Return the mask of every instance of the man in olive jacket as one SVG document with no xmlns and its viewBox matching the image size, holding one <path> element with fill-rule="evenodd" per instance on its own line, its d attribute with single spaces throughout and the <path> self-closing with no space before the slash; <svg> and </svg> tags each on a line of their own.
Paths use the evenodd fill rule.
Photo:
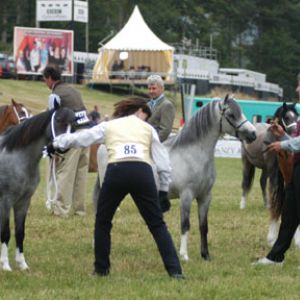
<svg viewBox="0 0 300 300">
<path fill-rule="evenodd" d="M 154 128 L 157 131 L 160 141 L 163 142 L 168 138 L 172 130 L 174 120 L 175 116 L 175 108 L 172 102 L 167 99 L 164 95 L 164 83 L 160 75 L 152 75 L 147 78 L 148 89 L 149 95 L 151 99 L 148 103 L 149 108 L 150 107 L 152 114 L 148 121 Z M 160 191 L 160 206 L 163 213 L 169 210 L 171 205 L 166 193 Z"/>
<path fill-rule="evenodd" d="M 148 103 L 153 115 L 149 118 L 148 122 L 155 128 L 158 133 L 160 141 L 163 142 L 167 139 L 170 134 L 172 130 L 173 124 L 175 117 L 175 108 L 172 102 L 167 99 L 164 95 L 164 83 L 160 75 L 152 75 L 147 78 L 148 89 L 149 95 L 151 99 Z"/>
</svg>

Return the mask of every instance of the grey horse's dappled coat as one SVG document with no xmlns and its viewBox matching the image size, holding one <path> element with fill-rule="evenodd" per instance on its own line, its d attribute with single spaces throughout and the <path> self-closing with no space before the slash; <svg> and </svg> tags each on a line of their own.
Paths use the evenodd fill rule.
<svg viewBox="0 0 300 300">
<path fill-rule="evenodd" d="M 209 259 L 207 240 L 207 235 L 208 229 L 207 218 L 208 210 L 211 198 L 211 192 L 215 179 L 214 152 L 218 138 L 224 134 L 228 134 L 236 136 L 241 140 L 245 140 L 249 142 L 253 141 L 256 137 L 254 126 L 248 121 L 242 113 L 238 103 L 233 99 L 227 96 L 224 100 L 216 100 L 208 104 L 199 110 L 185 125 L 177 135 L 169 139 L 164 143 L 169 153 L 172 170 L 172 180 L 170 185 L 169 198 L 180 198 L 181 206 L 181 231 L 182 235 L 180 253 L 183 259 L 188 260 L 187 245 L 187 233 L 190 227 L 190 223 L 189 219 L 192 200 L 196 198 L 198 205 L 198 213 L 201 236 L 201 254 L 203 258 Z M 106 164 L 105 160 L 104 147 L 100 146 L 98 153 L 98 159 L 100 178 L 104 175 Z M 99 180 L 97 180 L 94 192 L 94 200 L 97 199 L 99 191 Z"/>
<path fill-rule="evenodd" d="M 66 127 L 75 121 L 75 115 L 70 109 L 62 108 L 55 111 L 47 111 L 39 114 L 25 121 L 19 125 L 9 128 L 4 135 L 0 137 L 0 229 L 2 246 L 0 260 L 0 266 L 5 270 L 11 270 L 8 261 L 7 250 L 10 237 L 9 220 L 10 209 L 14 209 L 15 229 L 17 252 L 16 259 L 21 269 L 27 269 L 28 267 L 25 261 L 23 251 L 23 243 L 25 231 L 25 219 L 30 203 L 31 198 L 40 180 L 39 167 L 39 163 L 43 153 L 44 146 L 51 142 L 54 134 L 58 135 L 66 131 Z"/>
</svg>

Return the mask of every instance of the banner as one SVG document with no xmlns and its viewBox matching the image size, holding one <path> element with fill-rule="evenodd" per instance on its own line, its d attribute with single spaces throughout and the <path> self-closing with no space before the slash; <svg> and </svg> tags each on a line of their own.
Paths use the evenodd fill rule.
<svg viewBox="0 0 300 300">
<path fill-rule="evenodd" d="M 61 69 L 62 75 L 71 76 L 73 75 L 73 31 L 67 30 L 57 30 L 41 28 L 14 27 L 14 54 L 17 72 L 19 74 L 41 74 L 47 64 L 55 64 Z"/>
<path fill-rule="evenodd" d="M 36 17 L 37 21 L 71 21 L 72 19 L 72 0 L 37 0 L 36 7 Z"/>
<path fill-rule="evenodd" d="M 239 140 L 235 139 L 219 139 L 216 145 L 215 152 L 215 157 L 219 157 L 236 158 L 241 158 L 241 143 Z"/>
<path fill-rule="evenodd" d="M 74 3 L 74 21 L 82 22 L 84 23 L 88 23 L 88 2 L 75 0 Z"/>
</svg>

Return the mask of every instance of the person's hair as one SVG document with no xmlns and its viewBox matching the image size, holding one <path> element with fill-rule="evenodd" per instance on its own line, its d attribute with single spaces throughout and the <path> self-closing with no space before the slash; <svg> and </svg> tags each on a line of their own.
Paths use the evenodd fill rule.
<svg viewBox="0 0 300 300">
<path fill-rule="evenodd" d="M 151 115 L 151 111 L 145 99 L 137 97 L 130 97 L 119 102 L 114 105 L 115 108 L 112 117 L 114 118 L 118 118 L 131 115 L 138 111 L 139 109 L 143 109 L 141 110 L 148 115 L 148 119 Z"/>
<path fill-rule="evenodd" d="M 46 66 L 43 72 L 43 76 L 48 79 L 50 77 L 52 80 L 56 81 L 61 80 L 61 70 L 55 65 L 51 65 L 51 64 Z"/>
<path fill-rule="evenodd" d="M 155 75 L 150 75 L 147 79 L 147 83 L 148 85 L 153 84 L 157 84 L 159 86 L 164 87 L 164 82 L 160 75 L 157 75 L 153 74 Z"/>
</svg>

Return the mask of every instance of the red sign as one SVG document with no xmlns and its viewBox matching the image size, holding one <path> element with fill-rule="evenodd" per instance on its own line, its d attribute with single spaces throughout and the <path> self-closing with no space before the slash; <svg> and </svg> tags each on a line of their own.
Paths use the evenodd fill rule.
<svg viewBox="0 0 300 300">
<path fill-rule="evenodd" d="M 20 74 L 41 74 L 47 64 L 55 64 L 61 69 L 62 75 L 73 76 L 73 31 L 65 30 L 57 30 L 40 28 L 36 28 L 14 27 L 14 55 L 16 63 L 17 73 Z"/>
</svg>

